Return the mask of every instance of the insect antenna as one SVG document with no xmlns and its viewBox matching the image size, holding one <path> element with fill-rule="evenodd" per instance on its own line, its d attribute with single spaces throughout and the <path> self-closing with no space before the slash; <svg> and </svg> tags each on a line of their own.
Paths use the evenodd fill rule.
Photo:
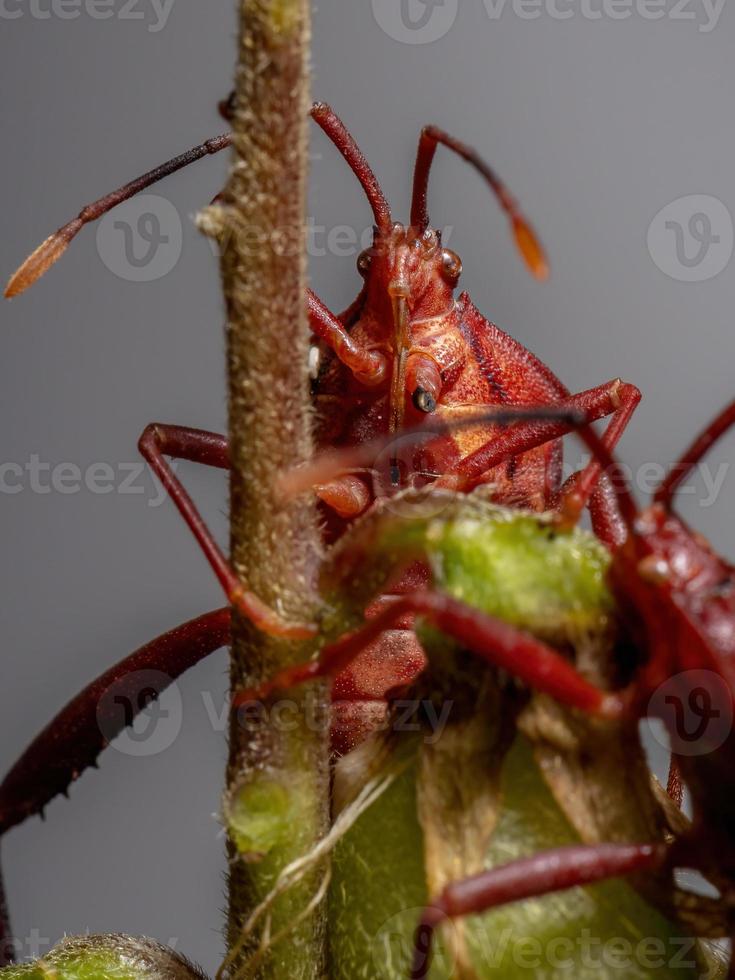
<svg viewBox="0 0 735 980">
<path fill-rule="evenodd" d="M 232 145 L 233 137 L 230 132 L 211 139 L 183 153 L 84 207 L 77 216 L 53 233 L 30 255 L 9 280 L 4 293 L 6 298 L 13 298 L 23 293 L 62 257 L 69 245 L 85 225 L 98 219 L 111 210 L 157 182 L 208 155 L 216 154 Z M 377 180 L 359 148 L 337 115 L 325 103 L 315 103 L 310 110 L 311 116 L 338 149 L 359 181 L 372 208 L 376 223 L 381 231 L 388 231 L 392 223 L 390 208 Z M 230 99 L 225 110 L 230 112 Z"/>
<path fill-rule="evenodd" d="M 311 110 L 311 116 L 339 151 L 360 183 L 372 208 L 376 224 L 381 231 L 386 232 L 393 226 L 390 208 L 378 181 L 357 144 L 343 123 L 330 106 L 324 103 L 315 103 Z"/>
<path fill-rule="evenodd" d="M 444 145 L 470 164 L 485 180 L 495 194 L 501 207 L 509 217 L 514 238 L 520 254 L 533 276 L 539 280 L 548 279 L 549 265 L 543 248 L 536 234 L 507 187 L 475 150 L 434 126 L 426 126 L 420 135 L 414 174 L 411 213 L 411 225 L 420 236 L 429 225 L 429 218 L 427 201 L 429 177 L 438 144 Z"/>
<path fill-rule="evenodd" d="M 60 228 L 46 239 L 25 261 L 9 280 L 4 294 L 6 298 L 12 298 L 21 294 L 37 281 L 47 270 L 61 258 L 71 242 L 85 225 L 101 217 L 112 209 L 159 181 L 207 155 L 215 154 L 230 146 L 232 141 L 232 134 L 224 134 L 207 141 L 170 160 L 83 208 L 77 217 Z"/>
<path fill-rule="evenodd" d="M 630 484 L 619 462 L 603 440 L 591 426 L 583 424 L 582 426 L 574 426 L 578 436 L 585 444 L 604 472 L 610 479 L 621 514 L 630 532 L 639 512 Z M 584 484 L 582 480 L 563 499 L 561 509 L 562 517 L 572 523 L 576 523 L 581 513 L 597 484 L 599 478 L 596 474 L 594 479 Z"/>
<path fill-rule="evenodd" d="M 735 423 L 735 400 L 725 407 L 715 419 L 697 436 L 693 442 L 682 455 L 669 474 L 661 483 L 654 496 L 654 502 L 663 506 L 668 510 L 672 508 L 674 494 L 685 478 L 717 440 L 721 438 Z"/>
</svg>

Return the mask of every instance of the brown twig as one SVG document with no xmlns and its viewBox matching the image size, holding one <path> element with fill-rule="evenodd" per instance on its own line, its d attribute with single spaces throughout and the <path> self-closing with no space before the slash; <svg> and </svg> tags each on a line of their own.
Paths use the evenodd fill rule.
<svg viewBox="0 0 735 980">
<path fill-rule="evenodd" d="M 312 455 L 310 405 L 307 372 L 309 332 L 305 314 L 306 262 L 304 243 L 307 163 L 308 61 L 311 17 L 307 0 L 240 0 L 240 45 L 233 119 L 235 159 L 228 185 L 208 219 L 218 227 L 222 251 L 222 272 L 227 311 L 229 403 L 232 468 L 231 501 L 231 551 L 237 572 L 262 599 L 296 622 L 313 619 L 319 534 L 314 505 L 310 500 L 280 502 L 273 491 L 277 474 Z M 306 712 L 299 712 L 296 730 L 282 731 L 266 716 L 256 726 L 242 723 L 236 712 L 231 719 L 226 813 L 238 815 L 237 834 L 230 825 L 230 859 L 228 949 L 238 949 L 238 939 L 249 914 L 268 893 L 282 867 L 315 847 L 329 823 L 326 692 L 309 691 L 318 725 L 306 724 Z M 319 977 L 323 973 L 324 916 L 320 906 L 305 921 L 297 922 L 298 910 L 307 908 L 319 888 L 320 874 L 307 876 L 273 907 L 269 926 L 274 936 L 293 925 L 287 941 L 274 944 L 257 968 L 256 977 L 293 979 Z M 232 688 L 260 684 L 280 667 L 309 655 L 308 645 L 269 639 L 241 620 L 235 624 L 231 669 Z M 232 958 L 224 973 L 239 977 L 261 938 L 257 936 Z M 279 249 L 273 245 L 273 231 L 286 229 L 297 247 Z M 268 813 L 268 840 L 258 840 L 258 816 Z M 284 833 L 275 832 L 281 818 Z"/>
</svg>

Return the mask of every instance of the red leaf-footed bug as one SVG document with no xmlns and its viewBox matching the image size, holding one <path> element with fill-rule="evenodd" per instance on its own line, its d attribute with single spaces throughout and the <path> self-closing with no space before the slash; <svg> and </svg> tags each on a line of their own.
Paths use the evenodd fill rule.
<svg viewBox="0 0 735 980">
<path fill-rule="evenodd" d="M 416 160 L 409 227 L 394 223 L 386 198 L 358 146 L 329 106 L 317 103 L 310 114 L 340 152 L 365 192 L 375 221 L 373 245 L 358 258 L 358 268 L 365 280 L 359 296 L 344 314 L 336 318 L 311 290 L 307 297 L 310 323 L 322 357 L 313 386 L 317 448 L 355 446 L 424 419 L 457 420 L 483 406 L 559 404 L 582 411 L 591 419 L 613 416 L 604 438 L 610 449 L 617 443 L 641 396 L 635 386 L 615 380 L 572 396 L 552 372 L 529 351 L 482 316 L 465 293 L 454 296 L 462 265 L 457 255 L 442 246 L 440 234 L 430 228 L 427 207 L 428 181 L 437 146 L 445 145 L 475 168 L 493 191 L 509 220 L 518 249 L 534 276 L 543 280 L 549 271 L 542 247 L 505 186 L 475 151 L 432 125 L 422 131 Z M 385 483 L 392 487 L 438 479 L 445 485 L 466 491 L 480 484 L 491 484 L 498 502 L 544 510 L 555 504 L 561 483 L 561 442 L 555 434 L 542 444 L 532 427 L 508 433 L 487 422 L 447 430 L 445 437 L 406 459 L 399 439 L 388 457 Z M 229 467 L 227 439 L 220 435 L 178 425 L 151 424 L 138 442 L 142 453 L 162 481 L 213 568 L 230 602 L 257 624 L 274 633 L 294 637 L 309 635 L 309 625 L 284 624 L 239 582 L 165 457 L 181 458 L 223 468 Z M 229 133 L 198 146 L 98 200 L 48 238 L 11 277 L 5 295 L 18 296 L 55 263 L 81 228 L 152 184 L 192 162 L 232 145 Z M 358 718 L 360 702 L 370 716 L 374 707 L 369 702 L 378 688 L 388 689 L 422 664 L 423 655 L 410 630 L 403 630 L 390 650 L 379 642 L 336 688 L 342 702 L 354 702 L 351 717 Z M 335 540 L 350 522 L 369 508 L 377 493 L 361 466 L 313 483 L 323 512 L 327 541 Z M 590 498 L 594 530 L 611 546 L 625 535 L 605 482 Z M 422 581 L 420 569 L 394 587 L 399 595 Z M 599 468 L 593 459 L 585 476 L 595 483 Z M 234 108 L 231 99 L 221 107 L 227 118 Z M 399 662 L 406 668 L 399 675 L 390 665 Z"/>
<path fill-rule="evenodd" d="M 439 233 L 429 228 L 426 202 L 429 175 L 437 146 L 443 144 L 471 164 L 491 187 L 508 217 L 521 254 L 536 278 L 545 279 L 548 265 L 538 241 L 504 185 L 474 151 L 435 127 L 424 128 L 419 141 L 409 227 L 394 223 L 383 192 L 354 140 L 328 105 L 316 104 L 310 113 L 343 156 L 365 191 L 375 219 L 374 245 L 360 256 L 357 266 L 366 281 L 359 296 L 344 314 L 335 317 L 310 290 L 307 299 L 311 328 L 323 355 L 314 386 L 318 448 L 352 446 L 386 433 L 398 435 L 403 425 L 434 417 L 451 421 L 482 406 L 553 405 L 582 409 L 590 420 L 613 415 L 604 438 L 609 449 L 615 445 L 641 397 L 636 387 L 616 380 L 573 396 L 542 362 L 482 316 L 465 293 L 454 296 L 462 265 L 457 255 L 442 246 Z M 561 477 L 561 427 L 548 423 L 548 437 L 540 439 L 538 425 L 516 426 L 512 431 L 487 421 L 434 442 L 431 461 L 423 455 L 420 474 L 409 462 L 408 478 L 437 478 L 461 490 L 490 482 L 499 501 L 545 510 L 558 499 Z M 296 639 L 314 635 L 316 625 L 285 623 L 239 581 L 165 457 L 181 458 L 223 468 L 229 467 L 227 440 L 223 436 L 177 425 L 151 424 L 138 444 L 195 536 L 232 605 L 268 633 Z M 89 205 L 42 244 L 10 280 L 5 295 L 18 296 L 56 262 L 82 227 L 157 181 L 196 160 L 230 147 L 231 137 L 227 134 L 206 142 Z M 212 613 L 159 639 L 140 651 L 174 676 L 193 659 L 222 645 L 222 613 Z M 375 499 L 364 473 L 357 470 L 315 486 L 332 540 Z M 0 832 L 40 809 L 59 789 L 19 790 L 17 778 L 31 761 L 49 756 L 50 745 L 32 748 L 0 792 Z M 606 484 L 592 495 L 590 507 L 596 532 L 612 547 L 625 533 Z M 408 627 L 399 665 L 383 660 L 383 692 L 421 667 L 422 654 Z M 360 675 L 353 672 L 345 684 L 356 703 L 366 694 Z M 68 785 L 80 772 L 74 751 L 60 766 Z M 389 481 L 395 485 L 405 477 L 397 453 L 389 459 Z M 581 480 L 596 484 L 600 465 L 593 459 Z M 396 585 L 397 594 L 416 586 L 412 578 Z M 381 639 L 376 631 L 375 659 L 380 659 Z"/>
<path fill-rule="evenodd" d="M 694 819 L 691 829 L 669 845 L 641 843 L 565 847 L 505 865 L 448 886 L 428 907 L 417 931 L 411 978 L 428 976 L 433 931 L 445 919 L 480 913 L 502 904 L 665 865 L 692 868 L 716 879 L 729 916 L 735 908 L 735 891 L 721 884 L 735 882 L 735 808 L 729 778 L 735 764 L 735 569 L 672 511 L 673 497 L 677 487 L 715 441 L 735 423 L 734 401 L 695 439 L 654 495 L 653 504 L 640 511 L 619 463 L 583 417 L 574 426 L 614 486 L 617 503 L 626 528 L 625 542 L 613 551 L 608 577 L 621 617 L 640 654 L 640 665 L 629 687 L 619 692 L 602 691 L 589 684 L 561 654 L 525 633 L 430 590 L 405 596 L 356 633 L 323 650 L 318 659 L 283 672 L 262 690 L 240 694 L 243 700 L 271 695 L 274 691 L 342 671 L 375 631 L 389 629 L 392 622 L 411 613 L 429 620 L 489 664 L 505 669 L 536 690 L 547 693 L 568 707 L 609 719 L 659 718 L 667 726 L 674 754 L 693 801 Z M 576 523 L 592 488 L 592 481 L 584 476 L 564 496 L 558 513 L 561 526 Z M 337 462 L 324 460 L 325 471 Z M 729 974 L 735 977 L 735 958 Z"/>
</svg>

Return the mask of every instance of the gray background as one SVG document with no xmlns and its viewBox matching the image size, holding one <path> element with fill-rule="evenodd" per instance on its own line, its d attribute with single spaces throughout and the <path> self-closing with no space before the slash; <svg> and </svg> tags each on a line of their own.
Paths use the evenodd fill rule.
<svg viewBox="0 0 735 980">
<path fill-rule="evenodd" d="M 647 248 L 647 228 L 660 208 L 690 194 L 712 195 L 735 213 L 735 131 L 731 123 L 735 10 L 725 10 L 714 31 L 702 32 L 703 4 L 689 0 L 697 20 L 587 19 L 574 2 L 572 18 L 524 20 L 509 9 L 493 22 L 481 0 L 463 0 L 455 24 L 435 43 L 407 45 L 378 26 L 369 1 L 321 0 L 315 14 L 315 95 L 333 102 L 358 137 L 400 217 L 405 215 L 414 145 L 420 124 L 433 120 L 477 145 L 509 181 L 549 246 L 554 278 L 544 287 L 530 281 L 511 250 L 504 223 L 481 183 L 459 162 L 442 153 L 430 190 L 434 222 L 455 227 L 451 243 L 465 259 L 464 282 L 480 309 L 541 356 L 575 390 L 621 375 L 637 383 L 647 396 L 621 446 L 630 465 L 669 461 L 701 424 L 733 394 L 733 262 L 717 277 L 701 283 L 678 282 L 659 271 Z M 174 204 L 184 222 L 182 256 L 169 276 L 140 284 L 118 277 L 99 260 L 94 228 L 86 230 L 61 264 L 30 294 L 0 308 L 2 461 L 78 464 L 135 462 L 139 431 L 154 418 L 222 430 L 225 421 L 222 315 L 215 258 L 188 218 L 223 182 L 226 160 L 210 158 L 155 190 Z M 3 192 L 0 270 L 5 277 L 40 239 L 94 197 L 223 128 L 214 107 L 229 89 L 234 50 L 234 3 L 175 0 L 165 27 L 157 32 L 149 0 L 138 0 L 145 20 L 38 17 L 9 0 L 4 8 L 24 15 L 2 21 Z M 224 864 L 216 820 L 226 742 L 208 716 L 202 693 L 219 713 L 225 694 L 225 655 L 219 653 L 180 682 L 184 716 L 180 735 L 168 749 L 139 759 L 111 749 L 102 766 L 49 808 L 47 823 L 33 820 L 2 842 L 17 935 L 55 941 L 65 929 L 145 933 L 172 942 L 213 971 L 219 961 Z M 22 492 L 0 494 L 2 655 L 1 771 L 62 703 L 90 678 L 148 638 L 221 602 L 213 578 L 171 506 L 152 507 L 151 483 L 141 478 L 142 493 L 37 493 L 25 475 Z M 370 215 L 353 179 L 323 139 L 316 137 L 310 212 L 323 227 L 367 227 Z M 682 501 L 684 512 L 727 553 L 735 551 L 735 528 L 730 516 L 735 477 L 728 475 L 715 506 L 701 507 L 702 487 Z M 353 258 L 330 254 L 312 262 L 313 284 L 334 309 L 346 304 L 358 287 Z M 226 536 L 224 475 L 182 465 L 181 471 L 219 534 Z M 732 458 L 731 439 L 711 458 L 714 465 Z"/>
</svg>

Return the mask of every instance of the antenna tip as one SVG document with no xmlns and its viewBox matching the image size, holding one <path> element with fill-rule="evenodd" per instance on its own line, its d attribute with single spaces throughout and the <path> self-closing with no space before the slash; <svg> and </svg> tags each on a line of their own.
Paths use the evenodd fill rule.
<svg viewBox="0 0 735 980">
<path fill-rule="evenodd" d="M 533 276 L 539 281 L 546 281 L 549 277 L 549 264 L 544 250 L 532 228 L 522 216 L 514 215 L 512 219 L 513 234 L 519 251 L 526 265 Z"/>
<path fill-rule="evenodd" d="M 80 219 L 76 219 L 55 232 L 36 248 L 9 280 L 4 293 L 5 298 L 10 299 L 20 295 L 33 285 L 47 270 L 61 258 L 68 246 L 83 224 Z"/>
</svg>

